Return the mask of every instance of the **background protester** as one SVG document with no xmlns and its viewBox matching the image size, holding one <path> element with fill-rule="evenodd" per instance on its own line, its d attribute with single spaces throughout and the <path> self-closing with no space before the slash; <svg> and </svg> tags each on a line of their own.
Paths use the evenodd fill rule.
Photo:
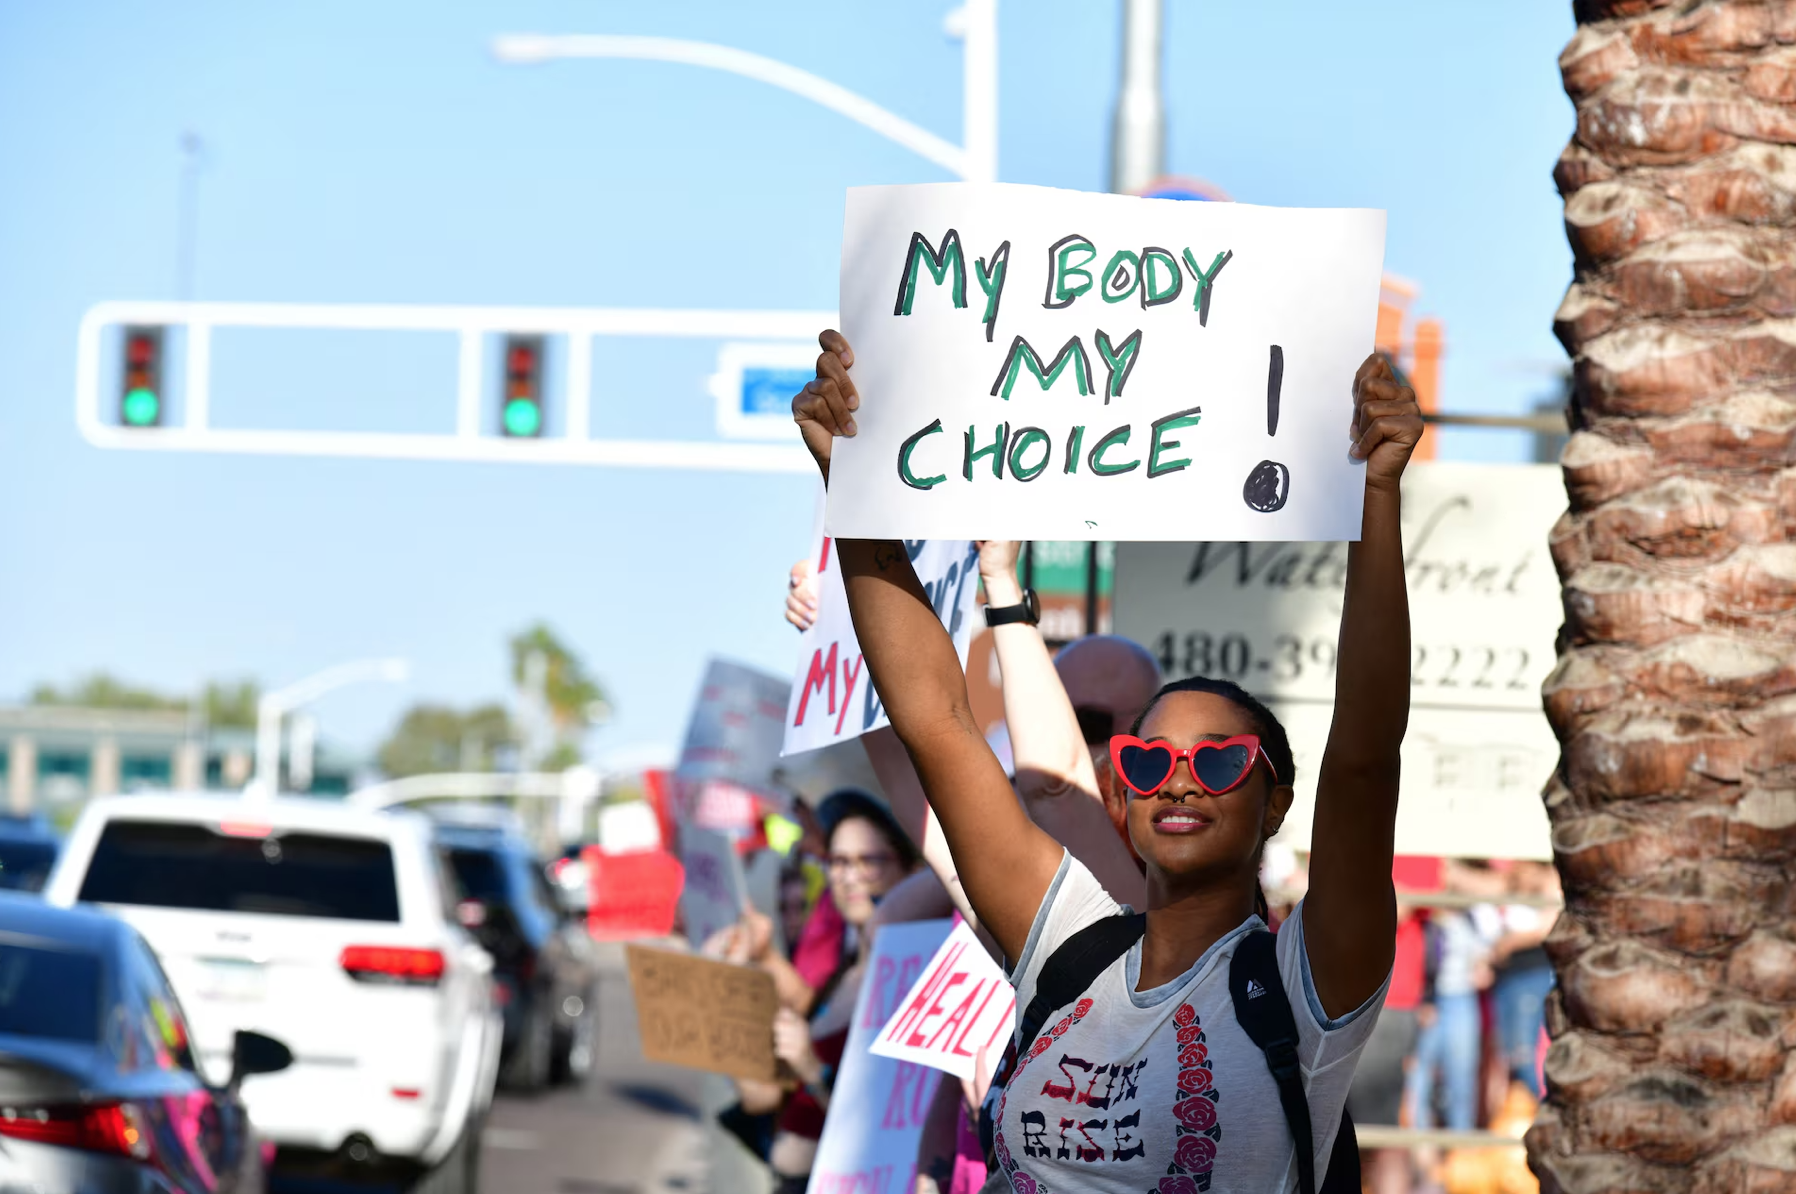
<svg viewBox="0 0 1796 1194">
<path fill-rule="evenodd" d="M 1014 767 L 1013 785 L 1031 820 L 1072 853 L 1119 903 L 1142 905 L 1147 889 L 1137 861 L 1115 829 L 1103 799 L 1091 750 L 1071 691 L 1064 686 L 1057 661 L 1051 657 L 1038 627 L 1026 622 L 1009 622 L 991 628 Z M 1087 719 L 1096 711 L 1113 714 L 1154 695 L 1151 684 L 1142 694 L 1127 641 L 1114 639 L 1090 647 L 1083 658 L 1094 665 L 1119 655 L 1126 682 L 1088 682 L 1084 694 L 1096 703 L 1087 706 Z M 1015 573 L 1020 544 L 1013 541 L 986 541 L 980 545 L 979 568 L 989 610 L 1021 605 L 1025 595 Z M 1075 660 L 1071 668 L 1076 676 L 1092 669 Z"/>
<path fill-rule="evenodd" d="M 1159 666 L 1151 653 L 1133 640 L 1115 635 L 1089 635 L 1067 644 L 1054 656 L 1054 667 L 1071 702 L 1092 762 L 1100 797 L 1118 835 L 1139 865 L 1126 831 L 1128 789 L 1115 774 L 1109 758 L 1109 741 L 1114 734 L 1126 732 L 1162 684 Z"/>
<path fill-rule="evenodd" d="M 864 792 L 844 789 L 824 798 L 816 812 L 827 837 L 829 894 L 842 922 L 841 948 L 836 969 L 814 988 L 808 1016 L 784 1004 L 775 1022 L 775 1054 L 798 1074 L 801 1085 L 789 1094 L 773 1084 L 738 1083 L 744 1110 L 751 1115 L 779 1110 L 767 1158 L 781 1194 L 799 1194 L 805 1189 L 828 1107 L 829 1091 L 844 1049 L 875 915 L 881 900 L 915 870 L 920 857 L 915 845 L 885 806 Z M 747 961 L 773 973 L 782 992 L 789 988 L 792 964 L 779 957 L 765 918 L 753 913 L 746 918 Z"/>
<path fill-rule="evenodd" d="M 1522 1083 L 1537 1102 L 1542 1094 L 1540 1067 L 1545 1001 L 1555 982 L 1553 969 L 1542 944 L 1553 928 L 1557 914 L 1534 904 L 1507 904 L 1501 911 L 1503 932 L 1490 951 L 1495 976 L 1493 992 L 1498 1030 L 1509 1081 Z M 1561 894 L 1557 872 L 1549 863 L 1519 860 L 1510 865 L 1511 891 L 1521 895 L 1558 899 Z"/>
<path fill-rule="evenodd" d="M 812 902 L 809 880 L 797 862 L 788 861 L 780 870 L 777 891 L 777 907 L 780 941 L 784 947 L 788 960 L 793 960 L 797 953 L 802 934 L 811 914 Z"/>
<path fill-rule="evenodd" d="M 1423 915 L 1418 909 L 1399 902 L 1391 974 L 1383 1005 L 1358 1061 L 1345 1106 L 1357 1125 L 1398 1125 L 1401 1121 L 1407 1069 L 1418 1039 L 1418 1017 L 1424 994 L 1426 945 Z M 1407 1148 L 1365 1149 L 1363 1156 L 1363 1174 L 1369 1194 L 1406 1194 L 1411 1184 L 1411 1159 Z"/>
<path fill-rule="evenodd" d="M 1473 1130 L 1479 1123 L 1479 1074 L 1484 1051 L 1482 998 L 1494 981 L 1489 959 L 1496 935 L 1496 911 L 1490 904 L 1478 904 L 1466 909 L 1443 908 L 1433 910 L 1429 920 L 1429 1011 L 1423 1022 L 1406 1094 L 1411 1126 L 1424 1129 L 1440 1126 L 1457 1131 Z M 1501 888 L 1504 880 L 1486 867 L 1447 859 L 1443 867 L 1442 890 L 1450 894 L 1491 895 Z"/>
</svg>

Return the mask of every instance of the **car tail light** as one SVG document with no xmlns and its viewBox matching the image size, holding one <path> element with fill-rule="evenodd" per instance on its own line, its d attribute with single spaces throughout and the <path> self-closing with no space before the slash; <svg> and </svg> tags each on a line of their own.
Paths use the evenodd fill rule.
<svg viewBox="0 0 1796 1194">
<path fill-rule="evenodd" d="M 84 1105 L 63 1105 L 28 1107 L 0 1107 L 0 1136 L 44 1144 L 142 1159 L 151 1157 L 151 1143 L 142 1112 L 132 1103 L 97 1103 Z"/>
<path fill-rule="evenodd" d="M 445 972 L 445 956 L 438 950 L 399 947 L 351 945 L 342 950 L 340 963 L 344 971 L 358 981 L 412 985 L 435 985 Z"/>
</svg>

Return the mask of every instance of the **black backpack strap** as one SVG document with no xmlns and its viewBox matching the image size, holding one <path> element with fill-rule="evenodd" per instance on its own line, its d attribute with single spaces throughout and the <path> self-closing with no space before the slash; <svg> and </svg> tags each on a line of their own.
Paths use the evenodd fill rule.
<svg viewBox="0 0 1796 1194">
<path fill-rule="evenodd" d="M 1143 914 L 1109 916 L 1084 927 L 1067 939 L 1046 961 L 1038 974 L 1034 994 L 1020 1020 L 1016 1054 L 1024 1057 L 1055 1012 L 1078 999 L 1095 981 L 1143 935 L 1146 920 Z"/>
<path fill-rule="evenodd" d="M 1343 1108 L 1341 1122 L 1330 1155 L 1320 1194 L 1360 1194 L 1361 1188 L 1360 1156 L 1354 1124 L 1347 1110 Z"/>
<path fill-rule="evenodd" d="M 1119 914 L 1093 922 L 1071 935 L 1049 956 L 1038 973 L 1034 994 L 1019 1020 L 1017 1032 L 992 1078 L 993 1091 L 1006 1084 L 1056 1011 L 1078 999 L 1108 967 L 1129 950 L 1145 931 L 1145 914 Z M 988 1115 L 981 1115 L 980 1134 L 989 1165 L 992 1156 L 994 1131 Z"/>
<path fill-rule="evenodd" d="M 1230 964 L 1229 989 L 1237 1020 L 1250 1039 L 1261 1049 L 1276 1085 L 1287 1122 L 1294 1139 L 1301 1194 L 1316 1194 L 1312 1124 L 1297 1053 L 1298 1037 L 1295 1020 L 1277 967 L 1276 938 L 1271 932 L 1256 930 L 1247 932 L 1237 944 Z"/>
</svg>

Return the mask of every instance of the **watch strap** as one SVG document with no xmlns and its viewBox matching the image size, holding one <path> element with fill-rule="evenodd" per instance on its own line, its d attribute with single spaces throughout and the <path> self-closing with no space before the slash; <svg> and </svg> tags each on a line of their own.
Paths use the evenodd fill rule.
<svg viewBox="0 0 1796 1194">
<path fill-rule="evenodd" d="M 1017 604 L 1000 607 L 985 606 L 985 619 L 988 627 L 992 627 L 1015 623 L 1025 623 L 1029 625 L 1038 625 L 1040 620 L 1040 608 L 1038 596 L 1031 587 L 1023 590 L 1023 601 Z"/>
</svg>

